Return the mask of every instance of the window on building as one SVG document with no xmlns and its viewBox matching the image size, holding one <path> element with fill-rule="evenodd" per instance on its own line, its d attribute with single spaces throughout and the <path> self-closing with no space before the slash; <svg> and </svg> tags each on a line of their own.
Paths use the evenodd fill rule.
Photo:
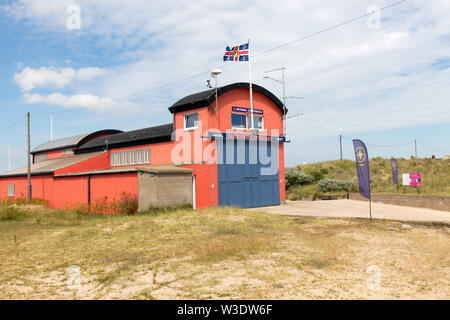
<svg viewBox="0 0 450 320">
<path fill-rule="evenodd" d="M 261 116 L 254 116 L 254 121 L 253 119 L 254 124 L 254 128 L 256 129 L 260 129 L 260 130 L 264 129 L 263 121 L 263 117 Z"/>
<path fill-rule="evenodd" d="M 247 115 L 243 114 L 237 114 L 233 113 L 231 114 L 232 128 L 247 128 Z"/>
<path fill-rule="evenodd" d="M 10 197 L 14 197 L 15 195 L 15 185 L 13 184 L 8 184 L 7 188 L 8 196 Z"/>
<path fill-rule="evenodd" d="M 194 113 L 190 114 L 186 114 L 184 117 L 184 128 L 187 129 L 197 128 L 198 126 L 198 113 Z"/>
<path fill-rule="evenodd" d="M 111 161 L 111 166 L 122 166 L 142 164 L 150 164 L 150 149 L 139 149 L 141 150 L 136 150 L 117 152 L 112 152 L 110 157 Z"/>
<path fill-rule="evenodd" d="M 72 155 L 73 153 L 73 152 L 72 148 L 65 148 L 67 149 L 63 149 L 62 154 L 65 155 Z"/>
<path fill-rule="evenodd" d="M 45 153 L 40 153 L 35 155 L 34 158 L 34 162 L 37 163 L 43 161 L 47 159 L 47 153 L 43 152 Z"/>
</svg>

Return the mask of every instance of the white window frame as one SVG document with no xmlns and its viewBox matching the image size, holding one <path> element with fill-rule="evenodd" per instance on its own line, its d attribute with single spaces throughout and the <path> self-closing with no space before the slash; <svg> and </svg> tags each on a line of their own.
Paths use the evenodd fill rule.
<svg viewBox="0 0 450 320">
<path fill-rule="evenodd" d="M 234 129 L 247 130 L 249 127 L 249 118 L 248 114 L 242 113 L 238 113 L 232 112 L 231 115 L 231 128 Z M 246 123 L 245 127 L 237 127 L 233 126 L 232 115 L 235 114 L 241 116 L 245 116 L 246 118 Z"/>
<path fill-rule="evenodd" d="M 112 152 L 110 161 L 111 167 L 116 166 L 125 166 L 132 165 L 151 164 L 151 151 L 149 147 L 144 149 L 130 150 L 124 151 Z"/>
<path fill-rule="evenodd" d="M 184 123 L 184 127 L 183 125 L 184 130 L 188 131 L 189 130 L 194 130 L 198 129 L 198 123 L 199 121 L 198 116 L 198 112 L 193 112 L 191 113 L 187 113 L 183 115 Z M 190 116 L 194 115 L 197 114 L 197 125 L 195 125 L 192 127 L 186 127 L 187 121 L 186 121 L 188 116 Z"/>
</svg>

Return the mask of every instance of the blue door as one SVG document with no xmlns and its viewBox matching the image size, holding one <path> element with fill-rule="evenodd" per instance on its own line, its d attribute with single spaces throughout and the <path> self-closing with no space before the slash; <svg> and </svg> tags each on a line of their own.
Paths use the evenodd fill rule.
<svg viewBox="0 0 450 320">
<path fill-rule="evenodd" d="M 270 142 L 266 143 L 267 147 L 259 146 L 259 142 L 253 141 L 224 141 L 218 144 L 218 157 L 223 160 L 218 162 L 218 172 L 219 206 L 235 206 L 244 208 L 280 205 L 279 186 L 278 157 L 278 147 L 272 147 Z"/>
</svg>

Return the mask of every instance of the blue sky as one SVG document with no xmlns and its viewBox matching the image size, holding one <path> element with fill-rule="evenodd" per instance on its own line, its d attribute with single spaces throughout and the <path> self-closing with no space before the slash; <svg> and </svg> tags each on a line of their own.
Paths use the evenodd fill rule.
<svg viewBox="0 0 450 320">
<path fill-rule="evenodd" d="M 106 128 L 129 130 L 171 122 L 171 116 L 167 108 L 181 97 L 202 90 L 210 69 L 223 66 L 222 56 L 226 46 L 244 43 L 250 37 L 252 53 L 258 53 L 366 13 L 370 6 L 382 7 L 396 1 L 276 1 L 242 1 L 230 3 L 217 3 L 209 1 L 173 1 L 166 3 L 152 1 L 23 0 L 19 1 L 2 1 L 0 5 L 0 109 L 0 172 L 8 170 L 8 144 L 12 147 L 12 168 L 26 164 L 25 118 L 12 128 L 4 130 L 31 111 L 32 122 L 32 148 L 49 139 L 50 112 L 54 114 L 54 137 L 58 138 Z M 281 97 L 281 88 L 277 83 L 263 79 L 264 71 L 285 64 L 287 95 L 303 96 L 302 100 L 288 100 L 290 114 L 303 113 L 300 117 L 288 119 L 288 136 L 291 141 L 286 147 L 286 165 L 291 166 L 299 163 L 335 159 L 339 157 L 338 135 L 361 139 L 367 143 L 370 156 L 408 157 L 414 153 L 413 139 L 417 139 L 419 157 L 450 155 L 450 2 L 444 0 L 426 1 L 410 0 L 382 12 L 313 37 L 256 57 L 253 61 L 253 80 Z M 218 82 L 222 84 L 248 80 L 247 63 L 238 63 L 225 66 Z M 80 9 L 80 29 L 67 29 L 67 21 L 71 15 L 68 10 L 72 5 Z M 344 158 L 353 159 L 351 141 L 344 139 Z M 181 80 L 200 73 L 197 77 L 151 90 L 163 84 Z"/>
</svg>

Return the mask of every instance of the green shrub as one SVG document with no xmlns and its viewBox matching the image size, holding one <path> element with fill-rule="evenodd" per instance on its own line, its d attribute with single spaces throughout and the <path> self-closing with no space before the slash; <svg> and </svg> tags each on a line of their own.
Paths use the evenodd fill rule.
<svg viewBox="0 0 450 320">
<path fill-rule="evenodd" d="M 7 220 L 16 220 L 20 219 L 25 216 L 24 215 L 23 211 L 22 211 L 15 207 L 10 205 L 3 205 L 1 206 L 0 207 L 0 221 Z"/>
<path fill-rule="evenodd" d="M 319 191 L 323 192 L 325 192 L 347 191 L 345 192 L 355 191 L 356 187 L 356 183 L 352 181 L 337 180 L 333 179 L 324 178 L 318 182 L 318 187 Z"/>
<path fill-rule="evenodd" d="M 325 170 L 323 169 L 319 169 L 321 170 L 313 170 L 310 172 L 308 173 L 312 176 L 313 176 L 315 182 L 319 181 L 323 179 L 324 179 L 324 174 Z M 326 172 L 328 173 L 327 169 Z"/>
<path fill-rule="evenodd" d="M 286 188 L 297 185 L 305 185 L 314 183 L 315 181 L 314 177 L 312 175 L 305 173 L 302 172 L 297 169 L 293 169 L 287 170 L 285 174 Z"/>
</svg>

